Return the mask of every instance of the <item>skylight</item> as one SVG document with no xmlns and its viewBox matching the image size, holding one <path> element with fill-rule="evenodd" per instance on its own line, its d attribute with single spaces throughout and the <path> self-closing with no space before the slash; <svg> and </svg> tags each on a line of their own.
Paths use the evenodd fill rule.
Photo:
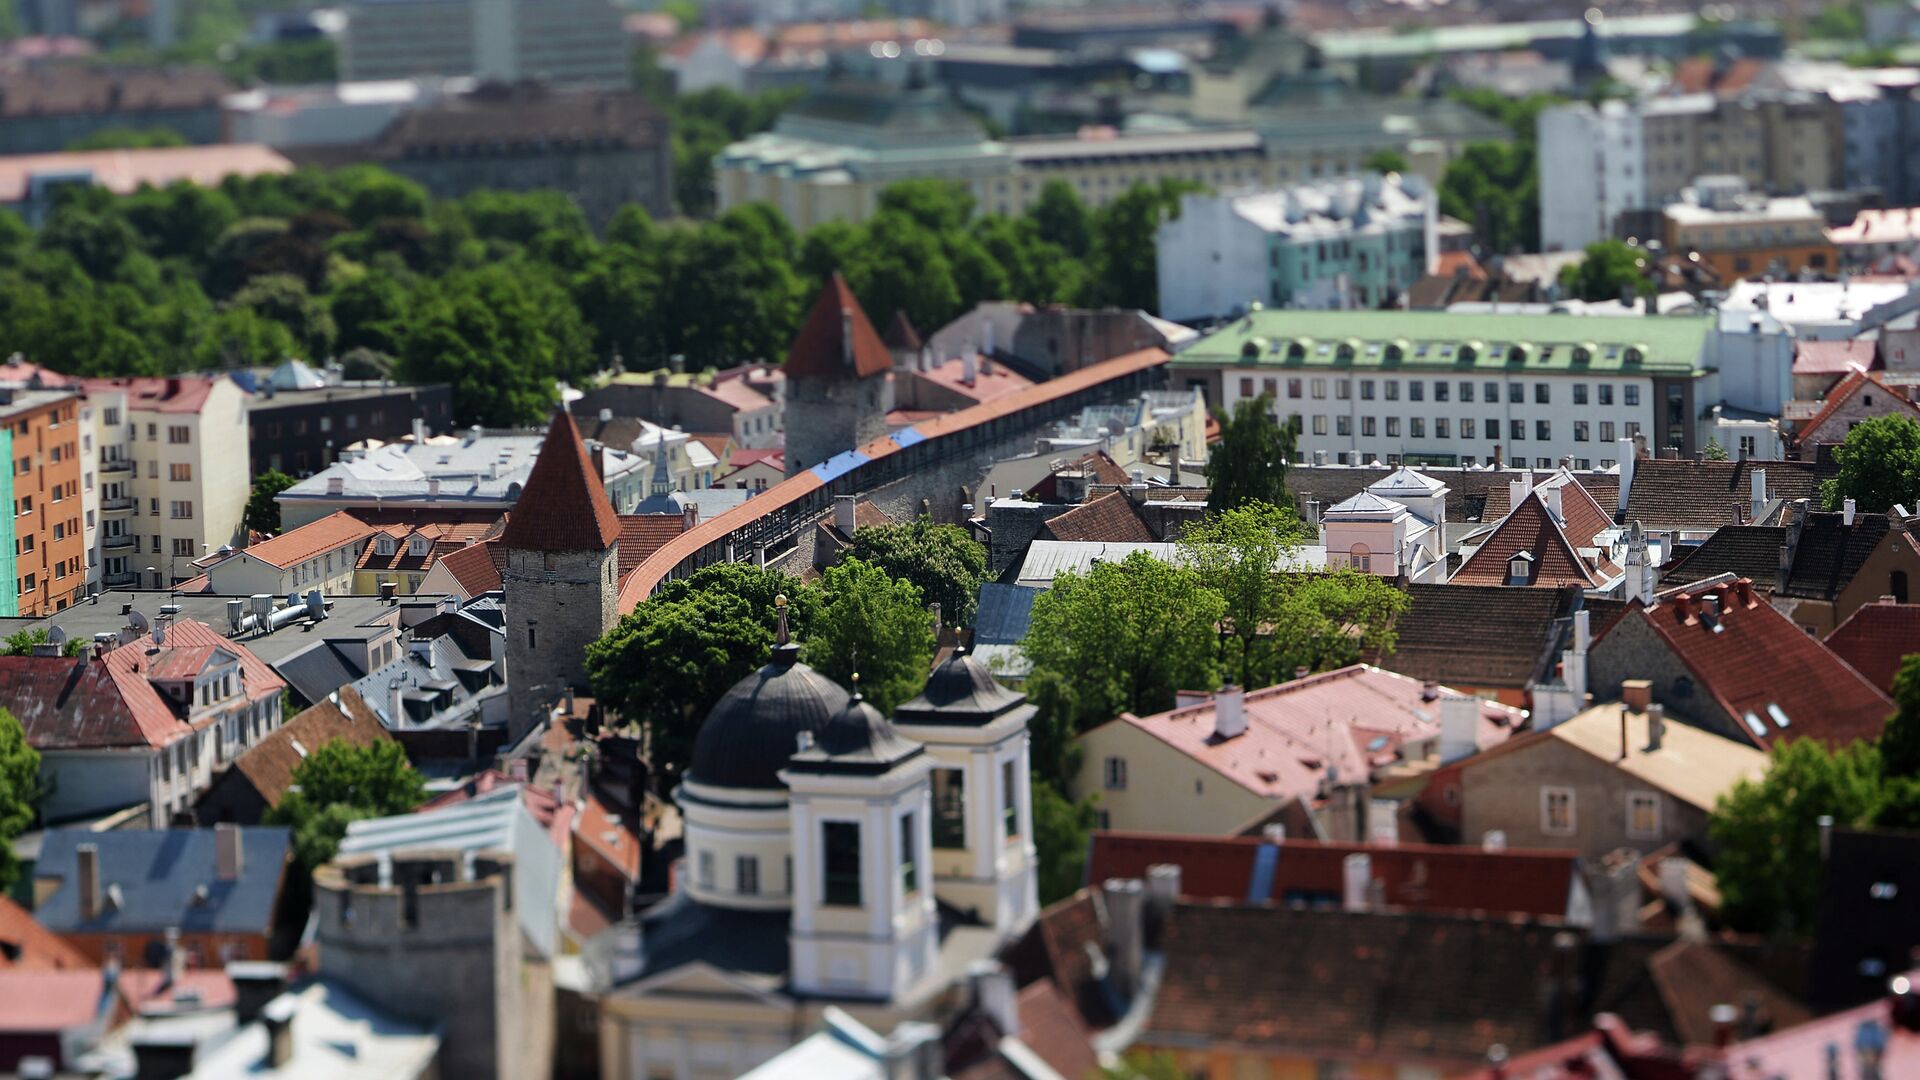
<svg viewBox="0 0 1920 1080">
<path fill-rule="evenodd" d="M 1749 729 L 1755 737 L 1764 738 L 1769 734 L 1765 725 L 1754 712 L 1749 711 L 1744 715 L 1744 720 Z"/>
<path fill-rule="evenodd" d="M 1790 726 L 1789 718 L 1776 703 L 1770 703 L 1767 707 L 1768 714 L 1779 728 L 1783 730 Z"/>
</svg>

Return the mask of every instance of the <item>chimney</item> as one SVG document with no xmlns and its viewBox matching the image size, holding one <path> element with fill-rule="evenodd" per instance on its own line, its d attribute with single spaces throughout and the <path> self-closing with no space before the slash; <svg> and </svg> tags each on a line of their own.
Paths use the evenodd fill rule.
<svg viewBox="0 0 1920 1080">
<path fill-rule="evenodd" d="M 1343 862 L 1343 909 L 1349 912 L 1363 912 L 1368 910 L 1372 879 L 1370 856 L 1362 851 L 1345 855 Z"/>
<path fill-rule="evenodd" d="M 1182 870 L 1181 865 L 1163 863 L 1149 865 L 1146 880 L 1148 917 L 1146 943 L 1151 947 L 1158 948 L 1163 934 L 1182 889 Z"/>
<path fill-rule="evenodd" d="M 1562 488 L 1556 485 L 1544 489 L 1544 501 L 1547 508 L 1555 519 L 1560 522 L 1564 522 L 1564 516 L 1562 508 Z"/>
<path fill-rule="evenodd" d="M 179 927 L 168 927 L 165 932 L 166 962 L 167 985 L 177 986 L 183 979 L 186 969 L 186 951 L 181 943 Z"/>
<path fill-rule="evenodd" d="M 1766 469 L 1751 469 L 1750 474 L 1750 508 L 1748 522 L 1758 521 L 1764 512 L 1764 507 L 1767 499 L 1766 490 Z"/>
<path fill-rule="evenodd" d="M 1650 703 L 1646 710 L 1648 725 L 1648 733 L 1647 752 L 1659 752 L 1663 747 L 1665 723 L 1664 718 L 1664 706 L 1657 703 Z"/>
<path fill-rule="evenodd" d="M 1139 988 L 1144 948 L 1143 926 L 1144 922 L 1145 892 L 1142 881 L 1137 879 L 1108 879 L 1102 884 L 1101 891 L 1107 918 L 1106 937 L 1110 968 L 1110 978 L 1121 1001 L 1131 1002 Z"/>
<path fill-rule="evenodd" d="M 99 854 L 97 844 L 87 843 L 76 846 L 77 867 L 76 872 L 80 916 L 83 921 L 91 921 L 101 913 L 101 888 Z"/>
<path fill-rule="evenodd" d="M 423 445 L 427 436 L 426 424 L 423 417 L 415 417 L 412 421 L 412 429 L 413 441 L 415 445 Z"/>
<path fill-rule="evenodd" d="M 390 579 L 379 582 L 379 598 L 384 603 L 390 604 L 394 602 L 397 594 L 398 582 Z"/>
<path fill-rule="evenodd" d="M 1646 712 L 1651 702 L 1651 681 L 1644 679 L 1628 679 L 1621 683 L 1621 699 L 1627 708 L 1635 712 Z"/>
<path fill-rule="evenodd" d="M 1440 756 L 1442 764 L 1450 763 L 1470 756 L 1477 752 L 1481 710 L 1480 699 L 1469 695 L 1448 694 L 1441 699 L 1440 712 Z"/>
<path fill-rule="evenodd" d="M 1817 819 L 1817 825 L 1819 832 L 1819 845 L 1821 858 L 1824 863 L 1830 856 L 1831 835 L 1834 827 L 1834 818 L 1830 815 L 1820 815 Z"/>
<path fill-rule="evenodd" d="M 216 853 L 216 870 L 218 880 L 225 882 L 238 881 L 244 869 L 243 832 L 239 825 L 231 823 L 218 823 L 215 829 Z"/>
<path fill-rule="evenodd" d="M 1692 864 L 1687 858 L 1677 855 L 1669 855 L 1661 860 L 1658 867 L 1658 880 L 1662 897 L 1676 912 L 1684 910 L 1690 902 L 1690 893 L 1687 886 L 1688 871 Z"/>
<path fill-rule="evenodd" d="M 1635 446 L 1631 437 L 1617 440 L 1619 476 L 1618 510 L 1623 513 L 1627 510 L 1630 490 L 1633 480 L 1636 461 Z"/>
<path fill-rule="evenodd" d="M 266 1005 L 284 991 L 287 978 L 286 968 L 283 964 L 260 961 L 238 961 L 227 964 L 225 970 L 236 991 L 236 1018 L 240 1026 L 253 1023 Z"/>
<path fill-rule="evenodd" d="M 1622 706 L 1619 715 L 1619 760 L 1626 760 L 1630 755 L 1629 732 L 1629 718 L 1632 711 Z"/>
<path fill-rule="evenodd" d="M 1214 695 L 1216 722 L 1215 739 L 1222 741 L 1237 737 L 1245 733 L 1247 725 L 1244 709 L 1244 690 L 1228 682 Z"/>
<path fill-rule="evenodd" d="M 327 485 L 327 494 L 334 496 L 338 496 L 344 494 L 344 477 L 337 475 L 328 478 Z"/>
<path fill-rule="evenodd" d="M 1501 852 L 1507 849 L 1507 839 L 1504 830 L 1489 830 L 1482 835 L 1482 850 L 1488 852 Z"/>
<path fill-rule="evenodd" d="M 994 959 L 981 959 L 969 965 L 967 974 L 976 1008 L 993 1021 L 1003 1036 L 1017 1039 L 1021 1034 L 1017 1005 L 1017 991 L 1011 974 L 1004 965 Z"/>
<path fill-rule="evenodd" d="M 1306 525 L 1317 528 L 1320 524 L 1322 511 L 1322 504 L 1317 497 L 1309 496 L 1306 502 Z"/>
<path fill-rule="evenodd" d="M 295 1000 L 289 996 L 282 995 L 269 1002 L 261 1011 L 259 1018 L 268 1035 L 268 1065 L 275 1070 L 287 1068 L 292 1062 L 294 1054 L 294 1042 L 291 1027 L 297 1007 Z"/>
<path fill-rule="evenodd" d="M 1709 1019 L 1712 1026 L 1714 1045 L 1720 1048 L 1726 1048 L 1733 1041 L 1738 1013 L 1738 1009 L 1734 1005 L 1722 1003 L 1714 1005 L 1709 1009 Z"/>
<path fill-rule="evenodd" d="M 1843 525 L 1850 528 L 1854 523 L 1857 507 L 1855 499 L 1849 497 L 1843 501 L 1842 513 L 1843 517 Z"/>
<path fill-rule="evenodd" d="M 1509 504 L 1510 510 L 1519 506 L 1525 499 L 1532 486 L 1530 469 L 1519 478 L 1509 480 Z"/>
<path fill-rule="evenodd" d="M 1591 641 L 1590 628 L 1590 611 L 1584 609 L 1574 612 L 1572 618 L 1572 640 L 1569 648 L 1563 656 L 1563 677 L 1572 695 L 1577 710 L 1587 694 L 1588 686 L 1587 657 Z"/>
<path fill-rule="evenodd" d="M 856 495 L 839 495 L 835 497 L 833 510 L 834 514 L 833 520 L 835 529 L 850 539 L 855 531 L 856 513 Z"/>
<path fill-rule="evenodd" d="M 1138 503 L 1144 503 L 1146 499 L 1147 489 L 1146 479 L 1144 470 L 1136 468 L 1131 471 L 1129 495 L 1132 500 Z"/>
</svg>

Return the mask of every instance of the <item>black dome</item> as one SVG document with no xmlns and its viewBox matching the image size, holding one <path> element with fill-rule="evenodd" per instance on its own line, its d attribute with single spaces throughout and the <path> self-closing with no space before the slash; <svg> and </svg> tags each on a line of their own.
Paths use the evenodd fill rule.
<svg viewBox="0 0 1920 1080">
<path fill-rule="evenodd" d="M 958 650 L 933 670 L 921 694 L 896 710 L 897 721 L 904 723 L 984 723 L 1025 704 L 1026 697 L 1000 684 L 982 662 L 965 650 Z"/>
<path fill-rule="evenodd" d="M 804 730 L 818 736 L 830 720 L 848 708 L 849 694 L 831 680 L 796 660 L 797 646 L 786 645 L 776 649 L 772 661 L 730 688 L 711 710 L 696 738 L 688 779 L 708 786 L 744 788 L 784 788 L 777 774 L 797 750 L 797 735 Z"/>
<path fill-rule="evenodd" d="M 880 773 L 924 751 L 919 743 L 901 736 L 890 721 L 860 695 L 855 693 L 845 708 L 828 720 L 811 749 L 793 754 L 790 767 L 795 770 L 817 772 Z"/>
</svg>

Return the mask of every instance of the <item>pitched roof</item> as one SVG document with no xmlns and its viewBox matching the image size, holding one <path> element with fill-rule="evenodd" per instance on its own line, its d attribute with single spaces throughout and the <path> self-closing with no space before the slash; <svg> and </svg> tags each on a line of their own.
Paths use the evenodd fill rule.
<svg viewBox="0 0 1920 1080">
<path fill-rule="evenodd" d="M 1058 477 L 1061 473 L 1078 470 L 1082 472 L 1089 490 L 1095 484 L 1125 486 L 1131 482 L 1128 472 L 1117 464 L 1105 450 L 1092 452 L 1052 470 L 1028 491 L 1028 498 L 1037 501 L 1061 501 L 1058 494 Z"/>
<path fill-rule="evenodd" d="M 1513 747 L 1541 739 L 1553 739 L 1615 767 L 1636 780 L 1701 809 L 1710 810 L 1722 794 L 1743 780 L 1758 779 L 1765 767 L 1765 755 L 1754 748 L 1697 727 L 1670 721 L 1665 725 L 1660 749 L 1651 750 L 1647 714 L 1626 712 L 1617 704 L 1594 706 L 1547 730 L 1526 735 L 1478 759 L 1469 759 L 1467 766 Z M 1623 726 L 1629 753 L 1621 756 Z"/>
<path fill-rule="evenodd" d="M 1860 607 L 1825 639 L 1825 645 L 1879 689 L 1890 693 L 1894 679 L 1906 657 L 1920 652 L 1920 605 L 1878 601 Z"/>
<path fill-rule="evenodd" d="M 1419 679 L 1460 687 L 1524 688 L 1550 665 L 1550 632 L 1556 619 L 1567 617 L 1578 588 L 1522 589 L 1499 585 L 1411 584 L 1405 587 L 1410 603 L 1395 621 L 1396 642 L 1392 651 L 1370 661 L 1386 669 Z M 1498 632 L 1462 635 L 1462 627 L 1500 628 Z"/>
<path fill-rule="evenodd" d="M 308 754 L 334 741 L 343 741 L 352 746 L 363 747 L 392 738 L 377 717 L 350 686 L 338 690 L 338 702 L 327 700 L 302 711 L 236 759 L 231 766 L 248 781 L 269 807 L 277 806 L 293 784 L 293 773 Z"/>
<path fill-rule="evenodd" d="M 1720 528 L 1691 552 L 1664 569 L 1660 581 L 1661 588 L 1683 586 L 1725 573 L 1751 579 L 1760 590 L 1771 591 L 1776 581 L 1779 557 L 1788 531 L 1780 526 L 1730 525 Z"/>
<path fill-rule="evenodd" d="M 8 897 L 0 895 L 0 971 L 81 969 L 93 967 L 93 962 L 62 938 L 42 925 L 25 909 Z"/>
<path fill-rule="evenodd" d="M 1090 1028 L 1104 1028 L 1116 1019 L 1095 958 L 1102 953 L 1106 921 L 1104 906 L 1096 890 L 1084 889 L 1045 908 L 1022 936 L 1004 948 L 1002 957 L 1011 969 L 1017 983 L 1023 987 L 1043 978 L 1056 984 Z"/>
<path fill-rule="evenodd" d="M 1757 1038 L 1730 1044 L 1723 1053 L 1727 1080 L 1775 1080 L 1782 1077 L 1869 1077 L 1902 1078 L 1920 1075 L 1920 1034 L 1896 1021 L 1892 996 L 1884 994 L 1877 1000 Z M 1880 1034 L 1877 1040 L 1865 1035 L 1870 1027 Z"/>
<path fill-rule="evenodd" d="M 620 533 L 620 524 L 570 413 L 563 409 L 556 411 L 537 458 L 500 539 L 507 549 L 550 551 L 603 551 L 617 543 Z"/>
<path fill-rule="evenodd" d="M 1681 529 L 1715 529 L 1733 522 L 1745 523 L 1750 520 L 1751 472 L 1764 469 L 1769 497 L 1790 501 L 1801 498 L 1818 499 L 1820 484 L 1838 471 L 1832 462 L 1782 461 L 1748 459 L 1740 461 L 1696 461 L 1688 459 L 1639 458 L 1634 462 L 1626 518 L 1652 530 Z"/>
<path fill-rule="evenodd" d="M 203 67 L 110 67 L 79 64 L 47 64 L 0 72 L 0 114 L 11 117 L 150 112 L 219 108 L 221 100 L 233 87 L 218 71 Z"/>
<path fill-rule="evenodd" d="M 1538 487 L 1507 515 L 1462 564 L 1451 580 L 1460 584 L 1499 585 L 1508 584 L 1510 560 L 1523 553 L 1530 556 L 1527 586 L 1599 586 L 1614 568 L 1602 558 L 1593 566 L 1579 554 L 1578 548 L 1591 546 L 1593 533 L 1584 531 L 1594 524 L 1590 519 L 1591 498 L 1578 499 L 1563 489 L 1562 504 L 1567 523 L 1564 527 L 1550 512 Z M 1567 486 L 1585 495 L 1576 483 Z"/>
<path fill-rule="evenodd" d="M 1134 542 L 1153 542 L 1159 540 L 1136 511 L 1128 495 L 1121 491 L 1113 491 L 1048 520 L 1042 529 L 1040 538 L 1067 541 Z"/>
<path fill-rule="evenodd" d="M 1849 340 L 1829 341 L 1802 340 L 1795 343 L 1795 354 L 1792 369 L 1793 375 L 1843 375 L 1856 370 L 1869 370 L 1877 367 L 1877 340 L 1870 338 L 1858 338 Z"/>
<path fill-rule="evenodd" d="M 1649 607 L 1636 602 L 1623 619 L 1638 618 L 1644 621 L 1686 665 L 1700 685 L 1758 746 L 1764 749 L 1783 739 L 1812 736 L 1833 747 L 1879 736 L 1894 708 L 1889 697 L 1757 595 L 1744 581 L 1665 596 Z M 1610 637 L 1620 626 L 1617 622 L 1604 637 Z"/>
<path fill-rule="evenodd" d="M 163 377 L 131 377 L 86 379 L 83 384 L 90 392 L 105 388 L 121 390 L 127 394 L 129 411 L 175 414 L 198 413 L 203 409 L 215 386 L 224 376 L 203 376 L 184 375 Z"/>
<path fill-rule="evenodd" d="M 163 747 L 226 714 L 207 712 L 189 724 L 186 706 L 162 694 L 151 681 L 155 663 L 167 670 L 177 652 L 202 662 L 212 653 L 200 651 L 216 647 L 239 659 L 242 691 L 249 702 L 278 694 L 287 683 L 248 649 L 219 635 L 200 621 L 173 619 L 165 647 L 156 648 L 144 637 L 114 648 L 98 658 L 26 656 L 0 656 L 0 706 L 9 709 L 24 727 L 29 743 L 39 750 Z"/>
<path fill-rule="evenodd" d="M 787 376 L 835 379 L 848 377 L 867 378 L 883 375 L 892 368 L 892 356 L 867 317 L 844 278 L 836 270 L 824 286 L 790 347 L 784 369 Z"/>
<path fill-rule="evenodd" d="M 37 879 L 58 879 L 58 884 L 37 911 L 42 923 L 57 933 L 159 933 L 173 926 L 185 933 L 264 934 L 273 929 L 290 845 L 290 829 L 276 826 L 241 827 L 242 862 L 240 875 L 233 881 L 220 881 L 216 869 L 216 829 L 94 832 L 84 828 L 60 828 L 47 831 L 35 873 Z M 119 903 L 106 905 L 91 919 L 82 918 L 77 880 L 77 848 L 83 843 L 97 846 L 101 890 L 118 887 Z M 207 893 L 203 901 L 196 894 L 204 887 Z"/>
<path fill-rule="evenodd" d="M 506 546 L 497 540 L 487 540 L 450 553 L 439 560 L 470 597 L 501 590 L 502 586 L 502 574 L 506 561 Z"/>
<path fill-rule="evenodd" d="M 1523 1053 L 1560 1037 L 1541 1003 L 1542 989 L 1552 985 L 1563 926 L 1534 922 L 1468 918 L 1428 913 L 1360 913 L 1313 907 L 1177 904 L 1162 938 L 1164 965 L 1160 987 L 1139 1041 L 1142 1046 L 1230 1044 L 1300 1056 L 1462 1066 L 1478 1064 L 1494 1043 Z M 1643 978 L 1637 986 L 1619 976 L 1589 980 L 1574 1007 L 1581 1014 L 1599 1007 L 1630 1014 L 1659 1009 L 1657 995 Z M 1584 955 L 1587 976 L 1610 958 L 1623 967 L 1634 966 L 1631 946 Z"/>
<path fill-rule="evenodd" d="M 68 970 L 0 970 L 0 1033 L 52 1033 L 85 1028 L 102 1014 L 103 998 L 107 991 L 103 973 L 98 967 Z"/>
<path fill-rule="evenodd" d="M 1386 905 L 1424 911 L 1480 911 L 1559 918 L 1566 915 L 1578 866 L 1577 853 L 1569 851 L 1487 851 L 1475 846 L 1341 844 L 1295 839 L 1275 843 L 1256 837 L 1202 837 L 1102 831 L 1093 835 L 1086 879 L 1145 878 L 1150 865 L 1175 864 L 1181 868 L 1181 894 L 1187 898 L 1281 903 L 1342 895 L 1344 859 L 1359 852 L 1369 855 L 1371 877 L 1383 885 Z"/>
<path fill-rule="evenodd" d="M 1784 595 L 1806 598 L 1833 599 L 1845 590 L 1890 532 L 1895 532 L 1886 514 L 1856 513 L 1852 525 L 1847 525 L 1843 513 L 1808 512 L 1797 529 L 1798 541 L 1794 546 L 1793 560 L 1786 583 L 1779 591 Z"/>
<path fill-rule="evenodd" d="M 619 515 L 620 537 L 617 572 L 623 575 L 675 537 L 685 531 L 687 518 L 682 514 Z"/>
<path fill-rule="evenodd" d="M 917 351 L 922 348 L 923 342 L 921 336 L 913 326 L 903 310 L 896 310 L 884 334 L 883 341 L 890 349 Z"/>
<path fill-rule="evenodd" d="M 1804 1006 L 1729 952 L 1703 943 L 1680 940 L 1659 951 L 1648 962 L 1648 969 L 1683 1046 L 1717 1046 L 1716 1027 L 1710 1016 L 1715 1005 L 1739 1003 L 1742 1008 L 1751 1007 L 1778 1028 L 1804 1023 L 1811 1016 Z"/>
<path fill-rule="evenodd" d="M 1314 798 L 1333 769 L 1345 778 L 1366 777 L 1378 766 L 1394 760 L 1403 743 L 1431 739 L 1439 735 L 1438 710 L 1426 699 L 1422 681 L 1359 663 L 1243 694 L 1245 733 L 1225 740 L 1216 738 L 1216 711 L 1213 699 L 1142 718 L 1127 713 L 1109 723 L 1127 723 L 1209 768 L 1262 799 Z M 1504 740 L 1522 721 L 1521 710 L 1482 701 L 1479 743 L 1484 748 Z"/>
<path fill-rule="evenodd" d="M 393 540 L 393 550 L 384 553 L 380 551 L 381 541 L 377 538 L 366 544 L 356 565 L 357 570 L 373 573 L 390 572 L 426 572 L 441 558 L 498 534 L 504 529 L 504 517 L 495 521 L 454 521 L 413 524 L 398 523 L 384 526 L 377 530 Z M 416 551 L 412 542 L 417 537 L 426 541 L 424 551 Z"/>
<path fill-rule="evenodd" d="M 1904 410 L 1910 418 L 1920 419 L 1920 406 L 1909 400 L 1903 390 L 1887 385 L 1878 373 L 1855 370 L 1848 374 L 1827 392 L 1818 411 L 1795 427 L 1793 442 L 1803 444 L 1818 433 L 1821 427 L 1855 396 L 1866 390 L 1879 389 L 1893 414 Z M 1837 437 L 1827 441 L 1838 442 Z"/>
</svg>

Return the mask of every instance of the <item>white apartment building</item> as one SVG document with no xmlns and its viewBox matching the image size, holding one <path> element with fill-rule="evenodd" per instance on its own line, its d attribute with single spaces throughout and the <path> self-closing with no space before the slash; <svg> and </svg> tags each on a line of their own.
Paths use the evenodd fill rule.
<svg viewBox="0 0 1920 1080">
<path fill-rule="evenodd" d="M 1174 357 L 1169 365 L 1177 383 L 1201 387 L 1227 411 L 1241 401 L 1266 395 L 1277 418 L 1299 425 L 1298 449 L 1303 459 L 1351 464 L 1397 462 L 1409 465 L 1470 466 L 1502 463 L 1552 469 L 1566 459 L 1578 470 L 1616 465 L 1616 439 L 1644 436 L 1650 447 L 1676 446 L 1685 454 L 1704 447 L 1700 415 L 1719 399 L 1711 319 L 1673 316 L 1630 319 L 1573 315 L 1262 311 L 1233 323 Z"/>
<path fill-rule="evenodd" d="M 1369 308 L 1389 302 L 1431 269 L 1437 260 L 1437 201 L 1431 187 L 1418 176 L 1368 174 L 1240 195 L 1184 195 L 1179 215 L 1161 224 L 1157 234 L 1157 262 L 1161 316 L 1186 321 L 1239 314 L 1255 303 L 1277 307 L 1324 309 Z"/>
<path fill-rule="evenodd" d="M 1547 251 L 1577 250 L 1612 236 L 1615 222 L 1623 212 L 1646 207 L 1648 198 L 1643 124 L 1638 109 L 1621 101 L 1607 101 L 1597 107 L 1582 102 L 1544 109 L 1537 118 L 1538 159 L 1541 164 L 1540 205 L 1542 246 Z"/>
<path fill-rule="evenodd" d="M 104 587 L 164 588 L 198 576 L 194 561 L 210 551 L 239 541 L 252 479 L 248 449 L 245 392 L 226 377 L 181 377 L 86 380 L 82 385 L 96 412 L 92 430 L 98 447 L 99 527 L 93 538 Z"/>
<path fill-rule="evenodd" d="M 630 46 L 622 24 L 622 11 L 607 0 L 359 0 L 347 6 L 347 27 L 340 44 L 340 74 L 343 81 L 406 79 L 422 76 L 464 76 L 508 82 L 538 77 L 556 84 L 623 86 L 629 81 Z"/>
</svg>

